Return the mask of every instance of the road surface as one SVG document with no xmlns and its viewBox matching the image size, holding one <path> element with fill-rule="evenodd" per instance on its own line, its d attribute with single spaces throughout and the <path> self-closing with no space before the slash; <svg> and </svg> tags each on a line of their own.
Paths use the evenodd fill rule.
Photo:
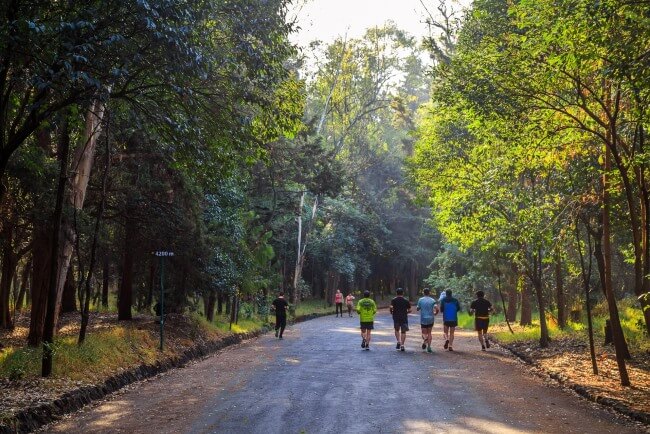
<svg viewBox="0 0 650 434">
<path fill-rule="evenodd" d="M 483 352 L 472 332 L 460 331 L 453 352 L 443 351 L 440 323 L 434 326 L 434 353 L 422 353 L 418 317 L 412 314 L 405 352 L 396 351 L 391 318 L 385 311 L 377 316 L 370 352 L 361 350 L 357 318 L 323 317 L 288 327 L 283 340 L 275 339 L 272 333 L 224 350 L 203 360 L 127 388 L 109 399 L 70 416 L 44 431 L 55 433 L 399 433 L 631 433 L 640 431 L 639 427 L 565 391 L 547 385 L 499 348 Z"/>
</svg>

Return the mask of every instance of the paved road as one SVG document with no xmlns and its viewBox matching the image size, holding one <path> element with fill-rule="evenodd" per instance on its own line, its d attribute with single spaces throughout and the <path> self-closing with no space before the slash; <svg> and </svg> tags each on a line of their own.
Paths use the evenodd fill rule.
<svg viewBox="0 0 650 434">
<path fill-rule="evenodd" d="M 89 433 L 390 433 L 628 433 L 639 432 L 639 428 L 599 408 L 555 387 L 547 386 L 499 349 L 481 353 L 473 333 L 461 332 L 453 353 L 443 351 L 440 325 L 434 327 L 434 354 L 421 352 L 418 326 L 409 331 L 406 353 L 396 352 L 391 318 L 382 312 L 377 318 L 371 351 L 361 350 L 357 318 L 324 317 L 288 328 L 284 340 L 277 340 L 270 334 L 222 351 L 204 360 L 128 388 L 107 401 L 73 415 L 56 425 L 47 428 L 46 432 Z M 418 325 L 417 315 L 411 315 L 410 324 Z"/>
</svg>

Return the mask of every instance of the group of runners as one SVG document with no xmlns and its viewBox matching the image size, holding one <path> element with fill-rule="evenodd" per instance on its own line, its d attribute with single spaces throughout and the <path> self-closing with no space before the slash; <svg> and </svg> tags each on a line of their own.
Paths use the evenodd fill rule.
<svg viewBox="0 0 650 434">
<path fill-rule="evenodd" d="M 431 354 L 432 332 L 435 316 L 441 312 L 443 317 L 444 350 L 453 351 L 455 329 L 458 325 L 458 314 L 460 310 L 460 302 L 452 296 L 452 291 L 448 290 L 443 293 L 438 301 L 432 298 L 429 289 L 425 287 L 423 296 L 419 299 L 416 305 L 416 310 L 420 312 L 420 323 L 423 342 L 421 348 Z M 405 351 L 406 334 L 409 330 L 408 315 L 412 310 L 411 304 L 404 296 L 403 288 L 397 288 L 396 297 L 391 300 L 390 311 L 392 315 L 396 341 L 396 350 Z M 487 334 L 489 323 L 489 315 L 492 310 L 492 304 L 485 299 L 483 290 L 476 293 L 477 298 L 471 303 L 469 313 L 475 315 L 475 328 L 483 351 L 491 346 Z M 370 291 L 364 291 L 364 297 L 357 302 L 356 310 L 359 315 L 362 341 L 361 347 L 366 350 L 370 350 L 371 335 L 374 325 L 374 317 L 377 311 L 376 303 L 370 298 Z"/>
<path fill-rule="evenodd" d="M 443 292 L 438 300 L 431 297 L 429 287 L 423 290 L 424 295 L 417 302 L 416 309 L 420 314 L 420 323 L 423 342 L 422 349 L 431 354 L 432 333 L 435 317 L 438 313 L 442 313 L 443 320 L 444 350 L 453 351 L 455 329 L 458 325 L 458 314 L 461 309 L 459 301 L 453 297 L 451 289 Z M 401 287 L 396 289 L 396 297 L 391 300 L 390 311 L 392 315 L 396 341 L 396 350 L 405 351 L 406 334 L 409 330 L 408 315 L 412 310 L 411 303 L 404 296 L 404 291 Z M 492 311 L 492 305 L 485 297 L 483 291 L 477 291 L 475 300 L 470 305 L 469 314 L 475 316 L 475 328 L 483 351 L 491 347 L 487 334 L 489 323 L 489 316 Z M 366 290 L 363 297 L 358 302 L 355 309 L 359 316 L 362 341 L 360 347 L 366 351 L 370 350 L 371 335 L 374 328 L 374 318 L 377 311 L 376 303 L 370 297 L 370 292 Z M 281 339 L 286 326 L 288 303 L 284 298 L 284 293 L 280 292 L 278 296 L 272 303 L 271 307 L 275 312 L 276 317 L 275 336 Z M 343 317 L 343 294 L 338 289 L 335 295 L 336 315 Z M 352 316 L 354 297 L 351 293 L 345 299 L 348 309 L 348 316 Z"/>
</svg>

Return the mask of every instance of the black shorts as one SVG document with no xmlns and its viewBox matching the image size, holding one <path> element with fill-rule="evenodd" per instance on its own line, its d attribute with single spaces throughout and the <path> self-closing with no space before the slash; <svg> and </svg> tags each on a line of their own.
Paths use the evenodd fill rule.
<svg viewBox="0 0 650 434">
<path fill-rule="evenodd" d="M 287 321 L 287 320 L 286 316 L 276 316 L 276 327 L 274 328 L 278 329 L 282 327 L 286 327 Z"/>
<path fill-rule="evenodd" d="M 395 331 L 401 330 L 402 333 L 406 333 L 409 329 L 408 324 L 408 322 L 395 322 L 394 320 L 394 327 Z"/>
<path fill-rule="evenodd" d="M 480 330 L 487 332 L 489 324 L 489 319 L 485 319 L 475 318 L 475 330 L 478 331 L 482 331 Z"/>
<path fill-rule="evenodd" d="M 423 330 L 428 330 L 432 329 L 432 328 L 434 324 L 432 323 L 430 324 L 421 324 L 422 331 Z"/>
<path fill-rule="evenodd" d="M 458 323 L 458 321 L 445 321 L 442 323 L 446 326 L 451 327 L 457 327 Z"/>
<path fill-rule="evenodd" d="M 361 330 L 370 330 L 374 329 L 374 326 L 372 321 L 370 322 L 360 322 L 360 326 Z"/>
</svg>

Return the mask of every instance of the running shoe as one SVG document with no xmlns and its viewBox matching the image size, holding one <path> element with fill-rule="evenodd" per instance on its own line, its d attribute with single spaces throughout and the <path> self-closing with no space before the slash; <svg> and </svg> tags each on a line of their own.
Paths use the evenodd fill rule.
<svg viewBox="0 0 650 434">
<path fill-rule="evenodd" d="M 366 346 L 366 340 L 364 339 L 362 339 L 361 348 L 365 348 Z"/>
<path fill-rule="evenodd" d="M 396 347 L 397 351 L 398 350 L 400 349 L 400 344 L 401 343 L 397 342 Z"/>
<path fill-rule="evenodd" d="M 369 345 L 366 345 L 366 346 L 365 350 L 368 351 L 370 350 Z"/>
<path fill-rule="evenodd" d="M 486 347 L 489 348 L 490 348 L 490 344 L 489 339 L 488 340 L 486 336 L 485 343 Z"/>
<path fill-rule="evenodd" d="M 449 340 L 446 340 L 444 345 L 444 349 L 448 349 L 449 345 Z"/>
<path fill-rule="evenodd" d="M 401 344 L 400 351 L 404 352 L 405 351 L 405 347 L 402 345 Z"/>
<path fill-rule="evenodd" d="M 486 351 L 486 348 L 483 344 L 481 347 L 482 351 Z"/>
<path fill-rule="evenodd" d="M 450 346 L 449 345 L 448 350 L 451 351 L 449 352 L 454 351 L 452 347 Z"/>
<path fill-rule="evenodd" d="M 426 343 L 427 342 L 423 342 L 421 346 L 422 349 L 425 350 L 427 346 Z"/>
<path fill-rule="evenodd" d="M 430 346 L 427 347 L 427 352 L 430 353 L 432 353 L 432 350 Z"/>
<path fill-rule="evenodd" d="M 283 339 L 282 334 L 281 336 L 280 334 L 279 339 Z"/>
</svg>

